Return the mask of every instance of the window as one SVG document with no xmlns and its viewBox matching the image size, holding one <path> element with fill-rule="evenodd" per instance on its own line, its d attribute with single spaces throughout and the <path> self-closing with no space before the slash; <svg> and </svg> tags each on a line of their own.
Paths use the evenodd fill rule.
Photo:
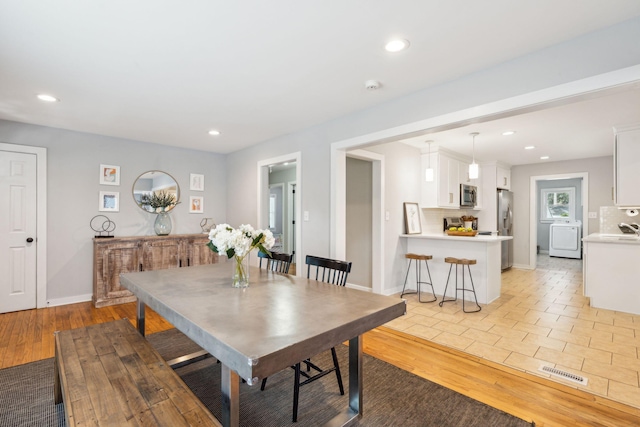
<svg viewBox="0 0 640 427">
<path fill-rule="evenodd" d="M 567 188 L 549 188 L 541 190 L 541 209 L 540 220 L 543 222 L 547 221 L 550 222 L 560 219 L 573 220 L 575 219 L 575 187 L 569 187 Z"/>
</svg>

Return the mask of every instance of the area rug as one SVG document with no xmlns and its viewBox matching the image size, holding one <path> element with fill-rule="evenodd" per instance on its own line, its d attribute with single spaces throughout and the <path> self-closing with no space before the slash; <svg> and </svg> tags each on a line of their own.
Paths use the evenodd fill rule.
<svg viewBox="0 0 640 427">
<path fill-rule="evenodd" d="M 354 425 L 371 427 L 412 426 L 418 427 L 435 426 L 501 426 L 508 427 L 531 426 L 532 424 L 414 375 L 365 354 L 363 363 L 364 379 L 364 416 Z M 298 423 L 291 423 L 293 383 L 293 370 L 287 369 L 269 378 L 265 391 L 260 391 L 260 387 L 241 384 L 240 425 L 250 427 L 268 427 L 293 426 L 304 427 L 324 425 L 347 406 L 348 397 L 339 395 L 335 376 L 330 375 L 301 388 Z M 53 404 L 53 358 L 0 370 L 0 427 L 39 426 L 65 427 L 63 404 Z M 220 366 L 212 357 L 177 369 L 178 373 L 215 416 L 220 417 Z M 197 350 L 197 346 L 176 329 L 149 335 L 149 340 L 167 360 Z M 339 345 L 336 349 L 342 367 L 344 384 L 348 385 L 348 347 Z M 312 359 L 321 366 L 330 365 L 330 353 L 326 352 Z"/>
</svg>

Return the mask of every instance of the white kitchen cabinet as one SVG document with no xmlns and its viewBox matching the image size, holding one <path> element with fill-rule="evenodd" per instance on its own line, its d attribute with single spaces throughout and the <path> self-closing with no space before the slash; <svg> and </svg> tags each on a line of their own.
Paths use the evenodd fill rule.
<svg viewBox="0 0 640 427">
<path fill-rule="evenodd" d="M 430 182 L 426 182 L 424 172 L 429 165 L 429 154 L 422 155 L 422 170 L 421 179 L 422 181 L 421 208 L 460 208 L 460 179 L 459 175 L 460 161 L 443 152 L 431 153 L 430 164 L 431 168 L 434 169 L 434 180 Z"/>
<path fill-rule="evenodd" d="M 497 168 L 496 181 L 496 187 L 499 189 L 503 189 L 510 190 L 511 184 L 511 173 L 510 169 L 498 166 Z"/>
<path fill-rule="evenodd" d="M 640 207 L 640 191 L 638 190 L 640 182 L 640 125 L 615 128 L 614 161 L 614 202 L 616 206 L 629 208 L 634 207 Z"/>
<path fill-rule="evenodd" d="M 590 298 L 591 307 L 617 311 L 634 314 L 640 314 L 640 289 L 637 278 L 637 261 L 640 257 L 640 241 L 628 236 L 612 237 L 608 235 L 592 234 L 583 239 L 584 257 L 583 267 L 584 275 L 584 295 Z"/>
</svg>

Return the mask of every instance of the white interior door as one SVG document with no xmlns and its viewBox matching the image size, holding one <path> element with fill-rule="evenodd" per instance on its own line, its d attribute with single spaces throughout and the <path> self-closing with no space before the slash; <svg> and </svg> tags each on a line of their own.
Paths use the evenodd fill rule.
<svg viewBox="0 0 640 427">
<path fill-rule="evenodd" d="M 37 254 L 36 223 L 37 216 L 36 211 L 36 155 L 32 154 L 0 151 L 0 249 L 3 253 L 0 257 L 0 313 L 36 308 L 36 258 Z"/>
</svg>

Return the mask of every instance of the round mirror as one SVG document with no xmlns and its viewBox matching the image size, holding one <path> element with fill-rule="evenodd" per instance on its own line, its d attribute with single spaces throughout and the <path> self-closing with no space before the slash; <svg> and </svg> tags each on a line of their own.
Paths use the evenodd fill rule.
<svg viewBox="0 0 640 427">
<path fill-rule="evenodd" d="M 176 180 L 172 176 L 165 172 L 155 170 L 143 173 L 135 181 L 133 187 L 133 197 L 137 205 L 142 209 L 151 213 L 156 213 L 162 211 L 171 211 L 179 202 L 180 190 Z"/>
</svg>

